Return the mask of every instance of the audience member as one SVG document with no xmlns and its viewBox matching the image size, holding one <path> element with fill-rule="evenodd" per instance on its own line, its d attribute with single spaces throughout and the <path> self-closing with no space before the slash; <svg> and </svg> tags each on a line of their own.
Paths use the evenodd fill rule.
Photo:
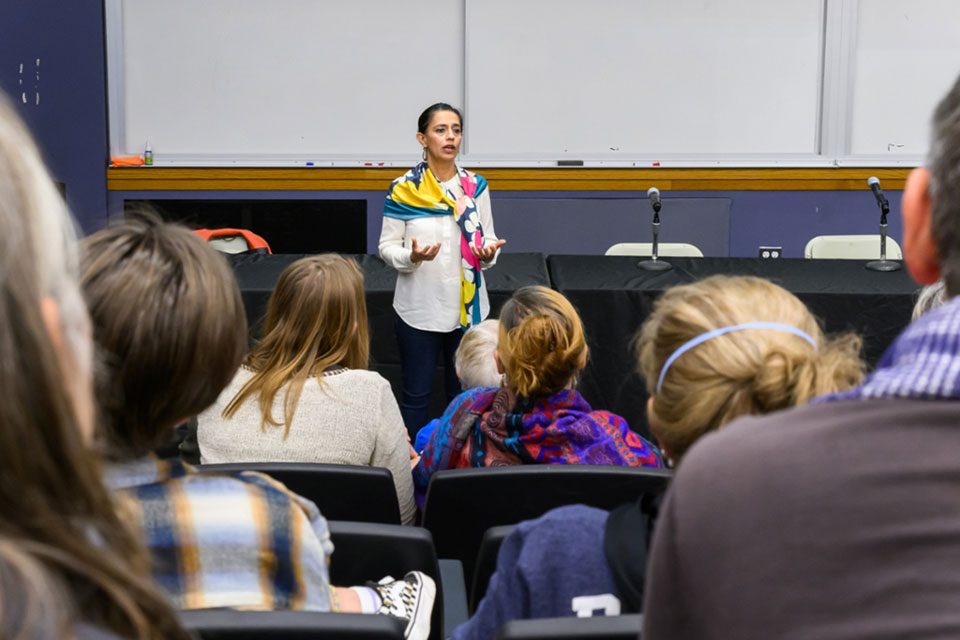
<svg viewBox="0 0 960 640">
<path fill-rule="evenodd" d="M 199 416 L 198 437 L 202 463 L 217 463 L 254 461 L 317 462 L 387 467 L 393 475 L 404 524 L 413 524 L 416 514 L 410 471 L 411 458 L 406 429 L 388 380 L 368 369 L 369 335 L 362 273 L 353 260 L 330 254 L 303 258 L 284 269 L 270 299 L 265 320 L 263 340 L 248 355 L 243 366 L 210 408 Z"/>
<path fill-rule="evenodd" d="M 82 280 L 104 366 L 97 373 L 102 444 L 112 461 L 106 470 L 106 480 L 146 540 L 153 557 L 153 576 L 180 609 L 220 607 L 378 612 L 406 618 L 408 637 L 426 637 L 435 588 L 430 578 L 414 572 L 399 580 L 370 587 L 332 588 L 328 581 L 328 561 L 332 548 L 327 525 L 315 506 L 261 473 L 199 473 L 176 458 L 161 460 L 151 453 L 178 423 L 208 407 L 233 377 L 246 349 L 246 320 L 237 285 L 225 259 L 186 228 L 142 218 L 88 236 Z"/>
<path fill-rule="evenodd" d="M 862 376 L 863 364 L 858 356 L 860 341 L 851 335 L 827 342 L 810 312 L 795 296 L 780 287 L 760 278 L 715 276 L 696 283 L 674 287 L 663 294 L 639 331 L 636 343 L 639 366 L 648 387 L 648 420 L 664 454 L 678 462 L 693 442 L 707 432 L 717 430 L 741 414 L 772 412 L 803 403 L 817 393 L 851 388 Z M 474 617 L 453 632 L 454 639 L 489 638 L 501 624 L 516 618 L 605 615 L 641 612 L 648 546 L 661 496 L 643 496 L 636 502 L 609 512 L 580 505 L 558 508 L 535 520 L 522 523 L 504 540 L 488 590 Z"/>
<path fill-rule="evenodd" d="M 502 376 L 498 371 L 494 354 L 496 350 L 499 328 L 498 320 L 487 319 L 469 329 L 465 332 L 455 353 L 454 360 L 456 373 L 461 385 L 462 391 L 477 387 L 498 387 Z M 413 448 L 419 453 L 423 450 L 428 440 L 439 424 L 439 419 L 434 419 L 418 431 Z"/>
<path fill-rule="evenodd" d="M 643 639 L 732 638 L 952 638 L 960 636 L 960 512 L 957 508 L 960 474 L 956 451 L 960 450 L 960 304 L 954 296 L 960 291 L 960 85 L 958 81 L 935 109 L 932 141 L 927 166 L 912 171 L 902 197 L 905 264 L 921 285 L 944 279 L 948 302 L 911 323 L 884 354 L 876 370 L 856 389 L 820 398 L 806 406 L 772 417 L 746 418 L 702 439 L 684 458 L 665 501 L 652 548 L 644 621 Z"/>
<path fill-rule="evenodd" d="M 77 284 L 77 254 L 74 229 L 65 206 L 44 167 L 33 141 L 7 101 L 0 96 L 0 267 L 0 523 L 0 637 L 29 639 L 68 638 L 135 638 L 139 640 L 187 638 L 168 603 L 150 582 L 146 553 L 115 512 L 111 498 L 100 479 L 98 465 L 84 445 L 93 431 L 92 350 L 89 319 Z"/>
<path fill-rule="evenodd" d="M 466 331 L 456 351 L 454 359 L 457 376 L 460 381 L 462 390 L 478 387 L 495 387 L 500 385 L 501 375 L 497 368 L 495 354 L 499 332 L 499 321 L 492 319 L 487 319 Z"/>
<path fill-rule="evenodd" d="M 623 418 L 605 411 L 593 411 L 575 388 L 579 371 L 586 365 L 587 349 L 581 320 L 570 302 L 559 293 L 544 287 L 535 286 L 518 289 L 501 310 L 496 359 L 498 371 L 504 374 L 503 384 L 498 388 L 481 387 L 465 391 L 450 404 L 426 446 L 419 464 L 414 469 L 414 484 L 419 496 L 425 492 L 430 476 L 436 471 L 444 469 L 530 463 L 599 464 L 658 467 L 662 464 L 655 448 L 631 430 Z"/>
</svg>

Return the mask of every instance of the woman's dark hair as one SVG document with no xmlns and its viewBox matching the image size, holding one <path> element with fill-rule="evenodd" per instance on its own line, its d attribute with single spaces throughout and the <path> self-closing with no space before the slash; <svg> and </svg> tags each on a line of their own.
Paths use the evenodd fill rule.
<svg viewBox="0 0 960 640">
<path fill-rule="evenodd" d="M 438 102 L 426 108 L 421 114 L 418 120 L 418 129 L 419 133 L 425 134 L 434 114 L 441 111 L 450 111 L 456 114 L 460 122 L 462 128 L 463 124 L 463 118 L 461 113 L 458 109 L 447 103 L 442 102 Z"/>
</svg>

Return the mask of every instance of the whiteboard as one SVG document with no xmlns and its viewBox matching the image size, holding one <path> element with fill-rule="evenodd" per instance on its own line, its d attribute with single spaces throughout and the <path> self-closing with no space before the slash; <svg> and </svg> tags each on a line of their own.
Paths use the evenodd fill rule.
<svg viewBox="0 0 960 640">
<path fill-rule="evenodd" d="M 352 0 L 348 2 L 313 0 L 108 0 L 108 61 L 111 90 L 111 145 L 113 155 L 140 154 L 149 140 L 156 159 L 217 159 L 222 163 L 246 159 L 355 157 L 376 160 L 418 157 L 421 149 L 415 139 L 417 119 L 424 107 L 439 101 L 458 103 L 462 97 L 462 40 L 463 8 L 460 2 L 421 0 Z"/>
<path fill-rule="evenodd" d="M 464 108 L 464 140 L 460 161 L 468 166 L 556 166 L 558 160 L 582 160 L 588 166 L 793 166 L 918 164 L 924 158 L 930 112 L 960 70 L 960 0 L 350 0 L 105 0 L 111 155 L 138 155 L 150 141 L 156 165 L 231 165 L 408 166 L 421 157 L 415 137 L 417 115 L 429 104 L 442 100 Z"/>
<path fill-rule="evenodd" d="M 852 156 L 923 159 L 928 147 L 930 117 L 938 101 L 947 93 L 960 71 L 960 2 L 952 0 L 859 0 L 855 41 L 855 60 L 853 65 L 852 106 L 849 112 L 850 131 L 848 153 Z"/>
<path fill-rule="evenodd" d="M 817 154 L 823 41 L 824 1 L 809 0 L 466 0 L 466 109 L 469 119 L 468 155 L 472 158 L 535 158 L 614 159 L 619 157 L 710 156 Z"/>
</svg>

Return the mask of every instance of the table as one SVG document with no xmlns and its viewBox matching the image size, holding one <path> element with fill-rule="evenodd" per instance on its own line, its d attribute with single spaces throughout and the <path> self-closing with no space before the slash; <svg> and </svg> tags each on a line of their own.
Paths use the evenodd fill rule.
<svg viewBox="0 0 960 640">
<path fill-rule="evenodd" d="M 397 272 L 375 255 L 353 255 L 363 273 L 371 341 L 371 367 L 390 381 L 396 394 L 400 397 L 400 375 L 399 356 L 395 336 L 392 304 Z M 282 271 L 292 263 L 307 256 L 298 254 L 263 255 L 259 254 L 237 254 L 229 256 L 241 293 L 247 316 L 251 338 L 260 337 L 261 325 L 271 293 Z M 545 257 L 539 253 L 502 253 L 494 266 L 484 272 L 491 306 L 491 317 L 496 317 L 501 307 L 517 288 L 530 285 L 550 286 Z M 430 414 L 440 415 L 446 405 L 442 388 L 442 376 L 437 376 Z"/>
<path fill-rule="evenodd" d="M 866 358 L 872 366 L 893 339 L 909 321 L 918 286 L 905 270 L 883 273 L 866 270 L 861 261 L 849 260 L 760 259 L 740 258 L 668 258 L 674 269 L 656 272 L 641 270 L 635 257 L 551 255 L 547 260 L 552 286 L 570 299 L 583 319 L 591 353 L 580 383 L 581 393 L 594 408 L 610 410 L 625 417 L 633 428 L 644 435 L 649 434 L 645 412 L 647 396 L 644 383 L 636 370 L 636 362 L 629 343 L 645 318 L 650 314 L 654 300 L 668 287 L 702 279 L 715 274 L 750 275 L 768 278 L 797 295 L 821 321 L 826 333 L 854 330 L 864 338 Z"/>
</svg>

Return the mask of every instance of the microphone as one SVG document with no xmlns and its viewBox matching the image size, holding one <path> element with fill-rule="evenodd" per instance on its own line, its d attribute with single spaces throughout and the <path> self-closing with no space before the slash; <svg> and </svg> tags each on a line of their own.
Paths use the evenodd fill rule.
<svg viewBox="0 0 960 640">
<path fill-rule="evenodd" d="M 653 209 L 655 213 L 659 213 L 661 209 L 660 193 L 659 189 L 655 187 L 650 187 L 647 192 L 647 195 L 651 202 Z"/>
<path fill-rule="evenodd" d="M 889 204 L 882 191 L 878 177 L 872 176 L 867 181 L 867 183 L 874 195 L 878 205 L 883 213 L 885 214 L 889 212 Z"/>
</svg>

